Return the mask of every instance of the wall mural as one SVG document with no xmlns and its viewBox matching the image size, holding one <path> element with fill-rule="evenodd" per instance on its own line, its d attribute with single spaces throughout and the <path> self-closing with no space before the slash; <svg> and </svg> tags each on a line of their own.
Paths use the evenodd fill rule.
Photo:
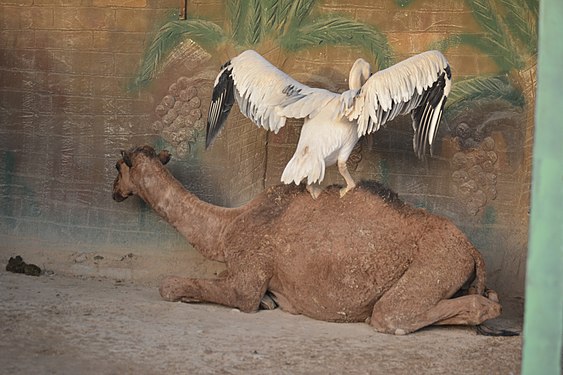
<svg viewBox="0 0 563 375">
<path fill-rule="evenodd" d="M 477 22 L 483 31 L 483 35 L 461 33 L 453 35 L 431 46 L 444 52 L 456 45 L 467 44 L 487 55 L 494 61 L 500 75 L 472 77 L 454 83 L 445 114 L 453 124 L 451 130 L 456 141 L 458 150 L 451 159 L 453 185 L 455 189 L 455 195 L 464 202 L 468 213 L 474 215 L 497 196 L 496 185 L 498 165 L 495 140 L 490 136 L 493 131 L 497 130 L 499 121 L 506 123 L 517 124 L 514 110 L 528 110 L 525 119 L 527 128 L 533 128 L 533 104 L 535 100 L 534 89 L 526 88 L 536 80 L 529 80 L 530 71 L 535 76 L 535 60 L 537 52 L 537 30 L 538 2 L 531 0 L 501 0 L 495 1 L 485 0 L 465 1 Z M 468 106 L 481 107 L 485 102 L 503 101 L 513 108 L 502 111 L 497 111 L 487 119 L 466 120 Z M 518 131 L 509 127 L 508 131 Z"/>
<path fill-rule="evenodd" d="M 393 63 L 392 52 L 385 35 L 374 27 L 337 14 L 313 14 L 317 0 L 295 1 L 286 0 L 252 1 L 226 1 L 227 13 L 227 25 L 225 29 L 213 22 L 188 15 L 187 20 L 176 20 L 165 23 L 158 31 L 148 49 L 133 88 L 142 87 L 151 81 L 155 76 L 161 63 L 169 53 L 185 39 L 191 39 L 208 52 L 218 55 L 223 63 L 236 53 L 246 49 L 254 49 L 263 54 L 264 50 L 279 49 L 286 54 L 293 53 L 321 45 L 344 45 L 361 47 L 375 59 L 377 69 L 385 68 Z M 277 66 L 280 61 L 271 61 Z"/>
<path fill-rule="evenodd" d="M 194 86 L 188 77 L 182 76 L 175 82 L 170 85 L 167 93 L 156 107 L 155 112 L 158 119 L 153 123 L 153 127 L 161 136 L 165 140 L 172 145 L 179 156 L 184 156 L 190 152 L 192 146 L 197 142 L 198 138 L 205 129 L 205 119 L 202 115 L 201 101 L 198 95 L 198 89 Z"/>
<path fill-rule="evenodd" d="M 533 128 L 533 114 L 538 2 L 533 0 L 473 0 L 465 2 L 481 32 L 449 34 L 446 38 L 421 47 L 420 51 L 437 48 L 447 55 L 448 50 L 461 46 L 471 46 L 494 61 L 497 74 L 482 76 L 454 77 L 454 85 L 446 106 L 445 117 L 441 132 L 447 146 L 442 155 L 449 158 L 451 186 L 454 195 L 471 215 L 483 213 L 486 206 L 497 197 L 497 179 L 501 164 L 516 167 L 520 164 L 519 156 L 506 150 L 508 144 L 524 148 L 526 136 Z M 263 54 L 276 66 L 283 69 L 288 57 L 311 48 L 322 46 L 351 46 L 363 50 L 375 63 L 376 69 L 382 69 L 396 62 L 395 54 L 386 34 L 376 26 L 357 21 L 345 15 L 319 10 L 319 1 L 312 0 L 304 1 L 240 1 L 226 1 L 226 19 L 223 26 L 194 15 L 188 15 L 187 20 L 168 20 L 156 33 L 146 52 L 143 62 L 131 89 L 141 89 L 156 79 L 175 49 L 188 41 L 207 53 L 214 63 L 206 65 L 208 86 L 216 73 L 216 67 L 244 49 L 254 49 Z M 201 105 L 207 98 L 200 81 L 187 75 L 170 82 L 168 91 L 155 108 L 156 119 L 152 126 L 180 157 L 188 156 L 192 147 L 203 140 L 207 106 Z M 350 160 L 350 170 L 355 170 L 362 159 L 362 142 L 358 144 Z M 398 9 L 412 7 L 417 1 L 394 1 Z M 499 152 L 506 153 L 507 157 L 499 156 Z"/>
<path fill-rule="evenodd" d="M 383 69 L 393 63 L 392 51 L 384 34 L 372 26 L 350 19 L 338 14 L 313 14 L 317 0 L 296 1 L 226 1 L 227 13 L 227 25 L 225 29 L 213 22 L 190 16 L 185 20 L 173 20 L 166 23 L 159 29 L 148 49 L 136 79 L 130 87 L 136 89 L 146 86 L 157 74 L 163 62 L 182 41 L 190 39 L 206 51 L 219 58 L 220 64 L 244 49 L 254 49 L 261 52 L 277 49 L 281 51 L 277 59 L 269 55 L 270 61 L 279 67 L 283 67 L 285 55 L 321 45 L 347 45 L 360 47 L 375 60 L 377 69 Z M 161 118 L 153 123 L 154 130 L 161 131 L 161 137 L 175 148 L 175 153 L 182 157 L 186 155 L 202 133 L 204 121 L 196 110 L 194 101 L 190 105 L 190 114 L 177 112 L 180 107 L 173 83 L 170 87 L 169 93 L 156 108 L 157 116 Z M 350 158 L 350 168 L 354 171 L 361 158 L 361 144 L 359 143 Z M 182 80 L 183 84 L 190 85 L 189 80 Z M 193 85 L 191 90 L 198 90 Z"/>
</svg>

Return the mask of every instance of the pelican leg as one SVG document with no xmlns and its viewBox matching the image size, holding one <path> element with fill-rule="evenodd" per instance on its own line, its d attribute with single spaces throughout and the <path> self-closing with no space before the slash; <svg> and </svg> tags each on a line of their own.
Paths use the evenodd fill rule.
<svg viewBox="0 0 563 375">
<path fill-rule="evenodd" d="M 308 184 L 306 187 L 307 191 L 310 193 L 313 199 L 317 199 L 318 197 L 321 193 L 323 189 L 321 188 L 319 184 L 315 183 L 311 184 Z"/>
<path fill-rule="evenodd" d="M 340 189 L 340 196 L 341 198 L 349 191 L 355 188 L 357 186 L 356 185 L 349 172 L 347 166 L 346 161 L 338 160 L 338 169 L 340 173 L 345 180 L 347 185 L 344 187 Z"/>
</svg>

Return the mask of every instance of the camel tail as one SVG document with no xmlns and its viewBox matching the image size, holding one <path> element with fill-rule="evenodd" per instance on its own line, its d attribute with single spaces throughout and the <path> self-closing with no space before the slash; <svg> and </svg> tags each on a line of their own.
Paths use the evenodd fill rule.
<svg viewBox="0 0 563 375">
<path fill-rule="evenodd" d="M 470 244 L 470 249 L 469 251 L 474 260 L 475 264 L 475 275 L 474 286 L 478 295 L 484 295 L 485 290 L 486 278 L 486 273 L 485 264 L 482 256 L 474 246 Z"/>
<path fill-rule="evenodd" d="M 324 159 L 308 154 L 301 155 L 297 152 L 288 163 L 282 174 L 281 181 L 286 184 L 289 184 L 293 182 L 298 185 L 303 179 L 307 178 L 307 184 L 319 183 L 324 179 L 325 169 L 325 164 Z"/>
<path fill-rule="evenodd" d="M 486 272 L 485 268 L 485 264 L 482 256 L 472 244 L 469 251 L 475 261 L 475 275 L 474 286 L 478 295 L 485 295 Z M 475 326 L 476 332 L 478 335 L 491 336 L 519 336 L 519 332 L 492 327 L 486 325 L 482 323 Z M 498 295 L 496 301 L 498 304 Z M 487 293 L 491 293 L 490 289 Z M 486 298 L 491 298 L 490 295 Z"/>
</svg>

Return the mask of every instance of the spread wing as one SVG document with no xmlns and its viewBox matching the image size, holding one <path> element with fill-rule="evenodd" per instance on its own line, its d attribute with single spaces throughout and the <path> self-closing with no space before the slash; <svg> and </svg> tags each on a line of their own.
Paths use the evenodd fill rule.
<svg viewBox="0 0 563 375">
<path fill-rule="evenodd" d="M 405 60 L 384 70 L 376 72 L 365 83 L 355 98 L 354 104 L 346 110 L 346 114 L 350 121 L 356 120 L 358 125 L 358 137 L 377 131 L 383 125 L 400 115 L 411 113 L 414 133 L 413 147 L 416 154 L 420 159 L 425 153 L 428 144 L 432 154 L 432 144 L 439 125 L 446 100 L 451 88 L 451 70 L 445 57 L 439 51 L 428 51 Z"/>
<path fill-rule="evenodd" d="M 258 126 L 277 133 L 285 124 L 287 118 L 303 118 L 316 115 L 320 109 L 337 95 L 326 90 L 313 88 L 300 83 L 274 66 L 263 57 L 253 50 L 246 50 L 223 65 L 215 81 L 208 115 L 206 141 L 206 148 L 210 145 L 224 125 L 235 100 L 241 112 Z"/>
</svg>

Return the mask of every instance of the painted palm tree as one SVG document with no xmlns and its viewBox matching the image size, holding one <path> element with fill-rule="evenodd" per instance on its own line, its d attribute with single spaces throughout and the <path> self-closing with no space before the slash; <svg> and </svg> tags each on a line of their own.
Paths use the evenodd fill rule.
<svg viewBox="0 0 563 375">
<path fill-rule="evenodd" d="M 332 13 L 324 14 L 315 11 L 316 0 L 233 0 L 225 1 L 227 9 L 227 25 L 225 29 L 213 22 L 195 17 L 190 17 L 186 20 L 176 20 L 167 22 L 159 29 L 147 50 L 143 63 L 132 87 L 139 88 L 149 83 L 155 76 L 161 63 L 172 50 L 184 40 L 190 39 L 209 52 L 217 53 L 223 59 L 249 48 L 260 50 L 278 48 L 284 52 L 294 52 L 322 45 L 359 46 L 375 59 L 377 68 L 381 69 L 389 66 L 392 61 L 392 54 L 385 35 L 372 26 L 352 20 L 344 16 Z"/>
<path fill-rule="evenodd" d="M 462 44 L 474 47 L 490 57 L 498 67 L 499 74 L 494 76 L 482 76 L 469 78 L 459 81 L 454 85 L 448 101 L 449 109 L 446 113 L 450 116 L 455 115 L 466 100 L 495 99 L 500 99 L 519 107 L 523 107 L 525 103 L 532 104 L 534 100 L 533 91 L 530 87 L 530 74 L 535 74 L 535 58 L 537 51 L 537 34 L 538 0 L 466 0 L 466 4 L 471 10 L 475 19 L 482 28 L 485 34 L 465 33 L 455 34 L 433 45 L 434 48 L 444 51 L 452 47 Z"/>
</svg>

